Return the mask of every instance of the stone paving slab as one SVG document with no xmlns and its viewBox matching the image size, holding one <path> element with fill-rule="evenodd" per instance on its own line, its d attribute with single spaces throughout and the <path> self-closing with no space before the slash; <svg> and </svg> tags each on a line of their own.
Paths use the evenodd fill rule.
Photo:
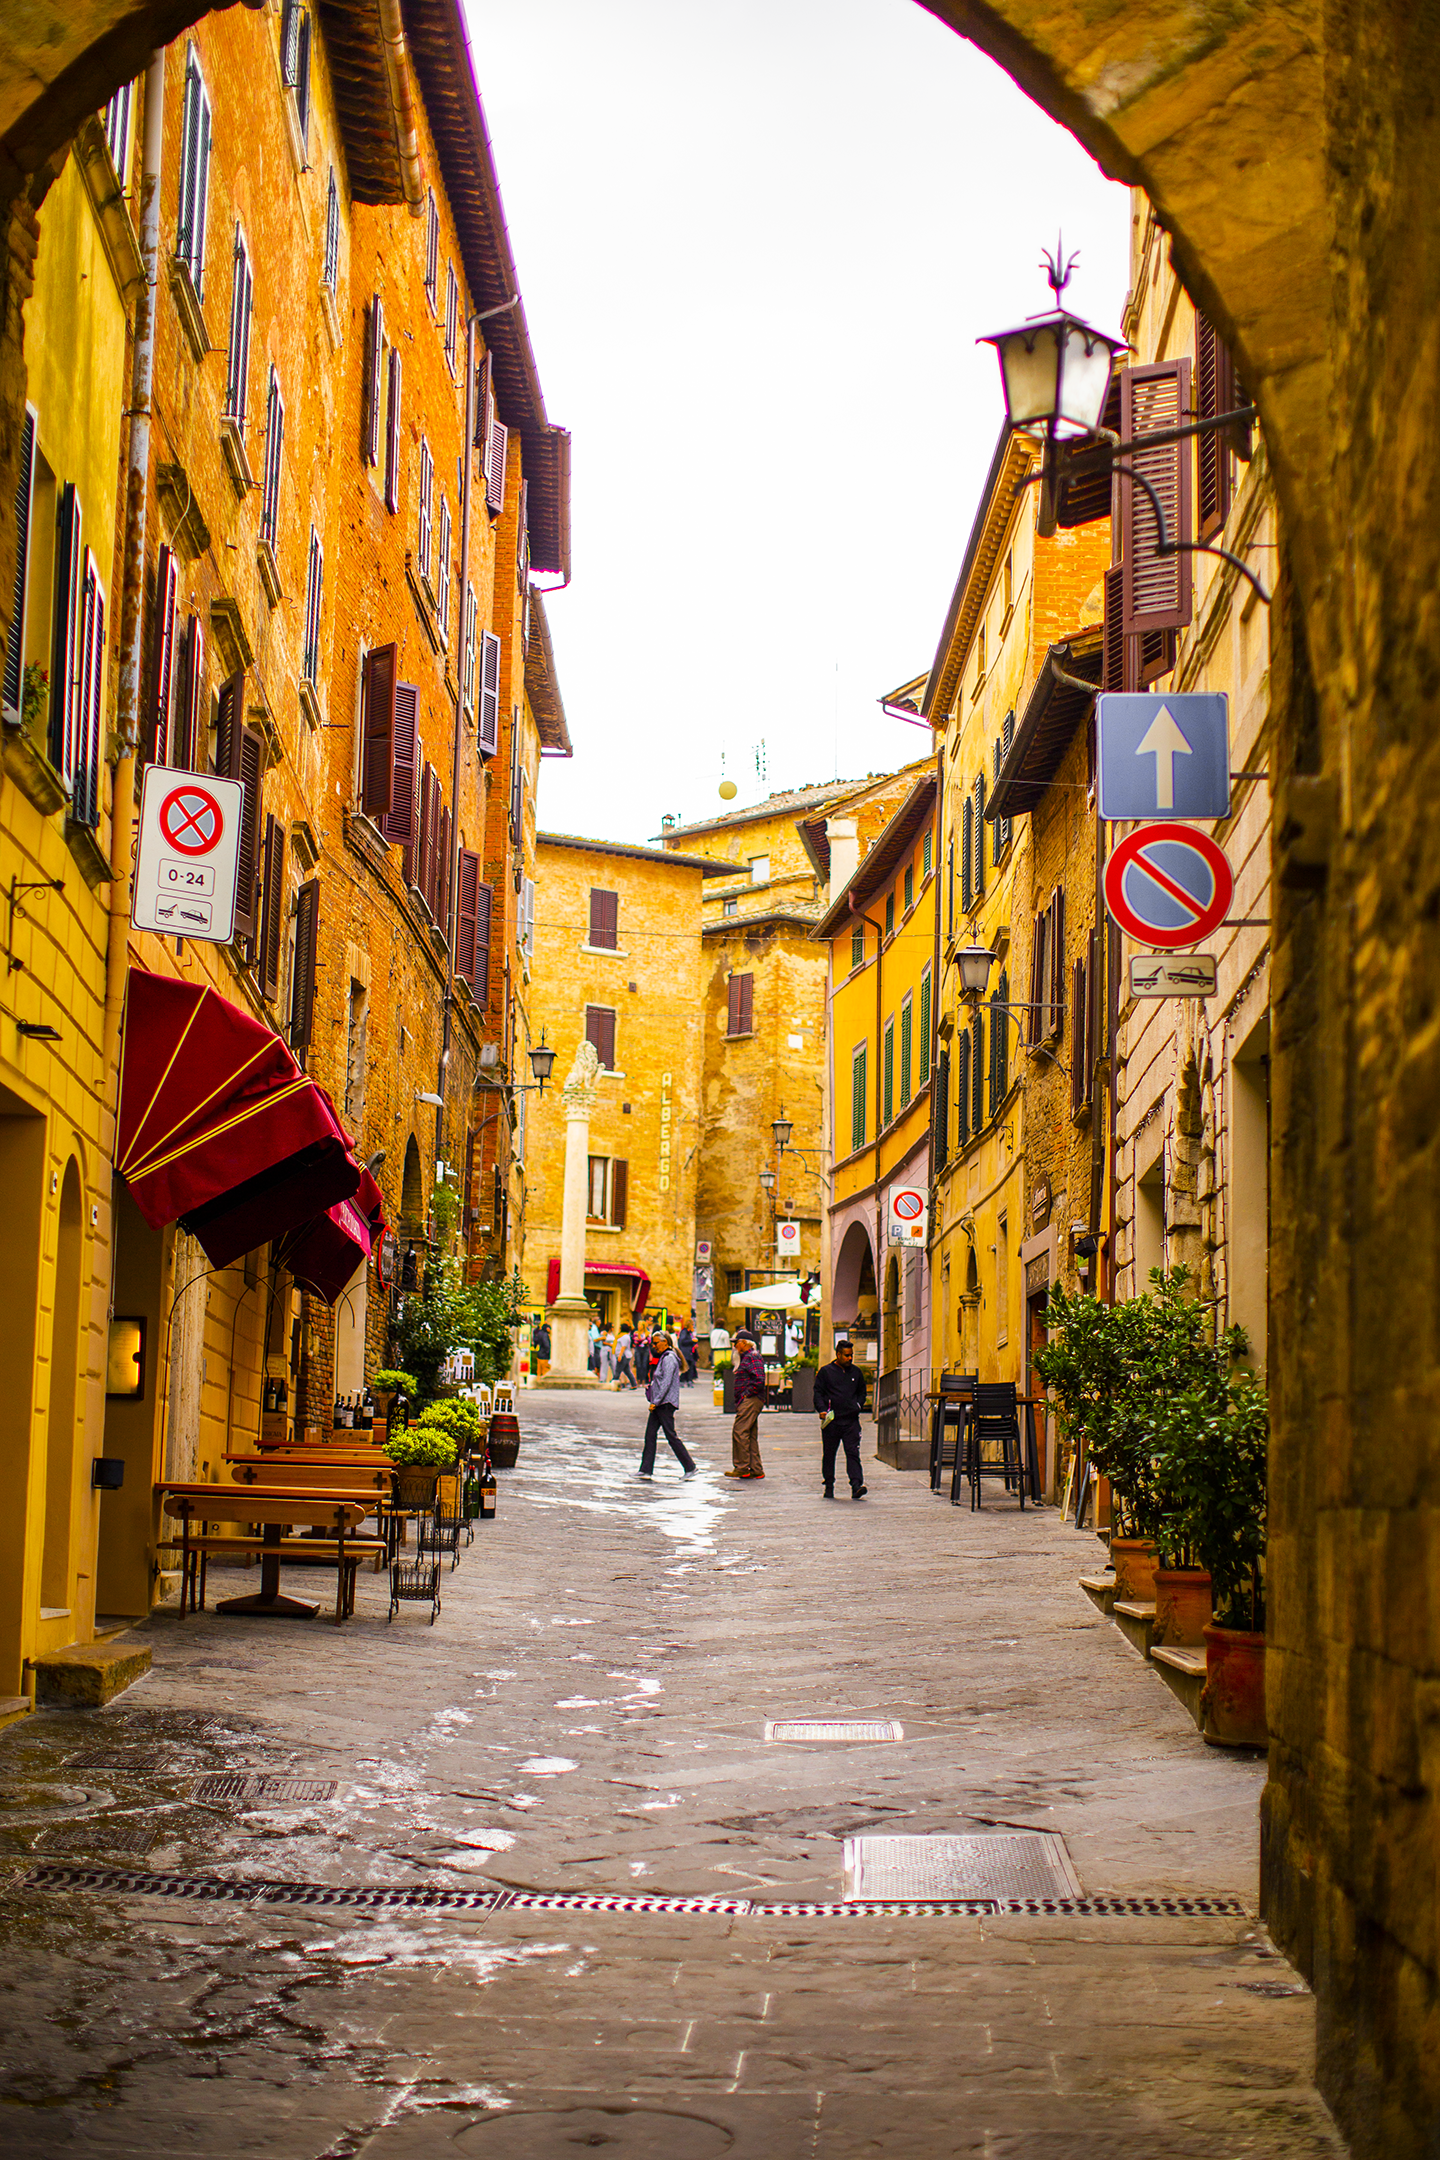
<svg viewBox="0 0 1440 2160">
<path fill-rule="evenodd" d="M 824 1503 L 811 1422 L 766 1417 L 764 1484 L 724 1482 L 728 1426 L 703 1404 L 681 1405 L 702 1478 L 634 1478 L 643 1406 L 628 1396 L 524 1397 L 522 1459 L 444 1590 L 439 1623 L 385 1619 L 385 1579 L 360 1575 L 357 1619 L 345 1629 L 161 1612 L 140 1633 L 153 1671 L 106 1709 L 47 1711 L 0 1735 L 0 2085 L 7 2160 L 67 2154 L 406 2160 L 435 2153 L 556 2160 L 599 2138 L 610 2155 L 815 2160 L 950 2155 L 1308 2160 L 1342 2150 L 1310 2082 L 1314 2003 L 1250 1918 L 1213 1916 L 805 1917 L 507 1907 L 467 1912 L 228 1902 L 25 1883 L 56 1829 L 105 1851 L 106 1822 L 154 1828 L 146 1870 L 232 1881 L 837 1901 L 846 1836 L 1032 1827 L 1061 1835 L 1087 1893 L 1255 1896 L 1260 1760 L 1204 1748 L 1183 1710 L 1077 1588 L 1097 1546 L 1044 1511 L 950 1509 L 920 1477 L 868 1463 L 869 1501 Z M 895 1717 L 906 1738 L 888 1746 L 765 1746 L 764 1720 L 778 1716 Z M 336 1781 L 333 1803 L 200 1802 L 195 1780 L 232 1768 Z"/>
</svg>

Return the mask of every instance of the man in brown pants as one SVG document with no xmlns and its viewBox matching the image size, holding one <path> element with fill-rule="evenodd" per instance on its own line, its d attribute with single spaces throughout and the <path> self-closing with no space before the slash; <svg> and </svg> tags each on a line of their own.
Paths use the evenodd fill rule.
<svg viewBox="0 0 1440 2160">
<path fill-rule="evenodd" d="M 742 1330 L 734 1336 L 734 1346 L 739 1355 L 734 1368 L 734 1399 L 736 1407 L 732 1433 L 732 1469 L 724 1474 L 733 1477 L 763 1478 L 765 1474 L 758 1445 L 758 1423 L 766 1391 L 765 1371 L 754 1337 Z"/>
</svg>

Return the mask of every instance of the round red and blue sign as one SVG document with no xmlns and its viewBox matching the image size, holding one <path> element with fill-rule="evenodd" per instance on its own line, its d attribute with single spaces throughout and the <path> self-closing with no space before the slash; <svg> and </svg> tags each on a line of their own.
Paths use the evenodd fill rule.
<svg viewBox="0 0 1440 2160">
<path fill-rule="evenodd" d="M 1207 834 L 1180 823 L 1150 823 L 1137 828 L 1115 847 L 1104 870 L 1105 906 L 1121 929 L 1139 942 L 1164 950 L 1190 947 L 1211 934 L 1225 918 L 1233 899 L 1233 876 L 1225 852 Z"/>
</svg>

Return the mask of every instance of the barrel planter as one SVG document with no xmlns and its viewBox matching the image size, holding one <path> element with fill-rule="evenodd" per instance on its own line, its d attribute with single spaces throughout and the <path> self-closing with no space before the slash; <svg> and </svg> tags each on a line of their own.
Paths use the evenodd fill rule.
<svg viewBox="0 0 1440 2160">
<path fill-rule="evenodd" d="M 1158 1556 L 1155 1545 L 1147 1540 L 1112 1537 L 1109 1550 L 1115 1573 L 1115 1597 L 1117 1601 L 1149 1602 L 1155 1599 L 1155 1567 Z"/>
<path fill-rule="evenodd" d="M 1212 1618 L 1211 1575 L 1204 1569 L 1167 1569 L 1156 1566 L 1154 1573 L 1156 1614 L 1154 1643 L 1172 1647 L 1201 1647 Z"/>
<path fill-rule="evenodd" d="M 513 1413 L 496 1412 L 490 1417 L 487 1441 L 491 1462 L 495 1469 L 516 1467 L 520 1445 L 520 1431 L 518 1417 Z"/>
<path fill-rule="evenodd" d="M 1213 1745 L 1264 1748 L 1269 1743 L 1265 1704 L 1265 1634 L 1210 1626 L 1205 1627 L 1206 1679 L 1201 1696 L 1203 1738 Z"/>
</svg>

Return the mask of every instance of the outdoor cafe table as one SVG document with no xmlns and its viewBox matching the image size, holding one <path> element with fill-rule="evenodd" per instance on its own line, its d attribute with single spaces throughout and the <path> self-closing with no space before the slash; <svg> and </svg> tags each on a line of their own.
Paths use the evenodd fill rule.
<svg viewBox="0 0 1440 2160">
<path fill-rule="evenodd" d="M 179 1517 L 182 1525 L 182 1611 L 184 1615 L 192 1552 L 192 1522 L 262 1525 L 261 1586 L 258 1594 L 217 1602 L 216 1613 L 312 1618 L 319 1604 L 280 1595 L 281 1539 L 286 1529 L 319 1528 L 329 1530 L 337 1547 L 336 1624 L 346 1617 L 346 1538 L 374 1505 L 363 1495 L 333 1490 L 165 1481 L 154 1488 L 166 1512 Z"/>
</svg>

